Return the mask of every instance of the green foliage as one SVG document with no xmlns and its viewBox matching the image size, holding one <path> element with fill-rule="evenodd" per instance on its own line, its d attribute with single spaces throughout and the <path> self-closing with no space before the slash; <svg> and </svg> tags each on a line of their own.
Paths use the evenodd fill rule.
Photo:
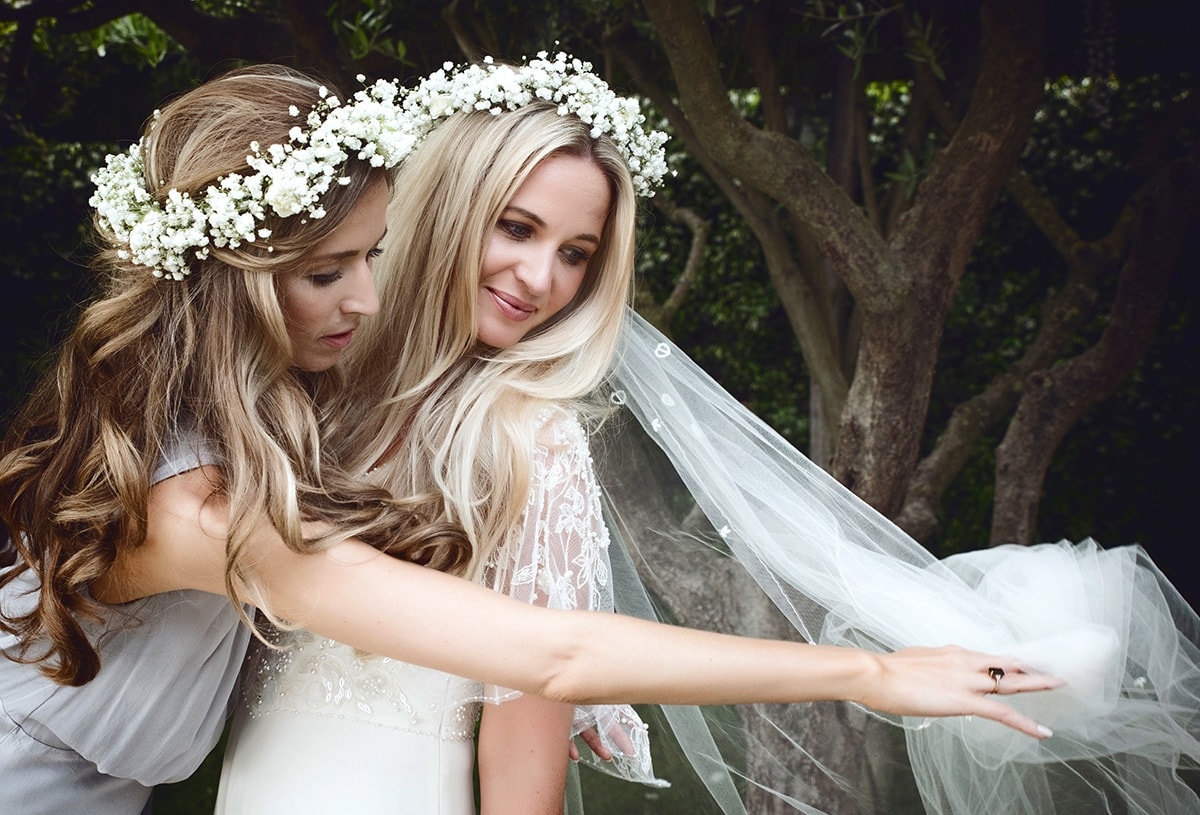
<svg viewBox="0 0 1200 815">
<path fill-rule="evenodd" d="M 275 10 L 279 3 L 272 0 L 193 0 L 194 7 L 203 14 L 220 18 L 234 18 L 245 15 L 256 14 L 266 14 Z"/>
<path fill-rule="evenodd" d="M 886 192 L 890 185 L 903 186 L 905 201 L 912 198 L 933 160 L 938 145 L 936 133 L 928 133 L 922 143 L 919 156 L 902 144 L 901 129 L 911 101 L 912 86 L 910 81 L 892 80 L 865 83 L 864 94 L 869 108 L 870 124 L 868 129 L 867 140 L 876 177 L 886 180 L 887 184 L 882 186 L 881 192 Z"/>
<path fill-rule="evenodd" d="M 184 49 L 150 20 L 139 14 L 132 14 L 120 18 L 83 34 L 100 57 L 107 57 L 109 49 L 125 49 L 133 59 L 129 61 L 140 61 L 150 68 L 157 68 L 170 53 L 182 54 Z"/>
<path fill-rule="evenodd" d="M 854 66 L 854 77 L 860 76 L 866 58 L 879 50 L 879 26 L 888 15 L 898 9 L 899 5 L 875 0 L 868 2 L 836 3 L 817 0 L 809 4 L 808 16 L 826 26 L 820 36 L 833 39 L 839 52 L 845 56 Z M 919 52 L 932 58 L 934 54 L 930 36 L 925 37 L 926 31 L 919 23 L 920 18 L 916 16 L 914 24 L 924 46 Z M 928 33 L 932 34 L 931 26 Z"/>
<path fill-rule="evenodd" d="M 404 40 L 400 38 L 392 20 L 394 4 L 387 0 L 373 0 L 369 2 L 338 3 L 331 11 L 331 19 L 337 20 L 337 30 L 341 40 L 354 60 L 360 60 L 372 53 L 377 53 L 401 63 L 405 61 L 407 50 Z"/>
<path fill-rule="evenodd" d="M 0 322 L 0 341 L 7 352 L 0 355 L 0 423 L 30 389 L 47 351 L 74 315 L 74 306 L 90 287 L 90 279 L 77 262 L 85 232 L 88 171 L 100 160 L 99 152 L 90 145 L 34 141 L 0 146 L 0 187 L 18 194 L 0 197 L 0 221 L 10 239 L 0 245 L 0 288 L 6 302 L 20 307 L 5 309 L 5 319 Z"/>
<path fill-rule="evenodd" d="M 26 76 L 4 76 L 0 146 L 0 228 L 9 239 L 0 245 L 0 290 L 9 305 L 0 324 L 0 340 L 8 351 L 0 357 L 0 425 L 22 400 L 51 350 L 74 319 L 77 305 L 91 293 L 95 282 L 85 268 L 90 212 L 86 202 L 93 188 L 88 178 L 107 153 L 132 140 L 148 112 L 165 96 L 186 84 L 195 69 L 176 46 L 164 46 L 159 29 L 134 14 L 98 29 L 69 35 L 59 33 L 53 20 L 42 20 L 33 33 L 33 48 Z M 11 49 L 14 28 L 0 32 L 0 48 Z"/>
<path fill-rule="evenodd" d="M 937 28 L 933 19 L 923 20 L 919 11 L 914 11 L 905 35 L 910 45 L 907 56 L 915 62 L 926 64 L 938 80 L 945 81 L 946 77 L 942 65 L 942 55 L 945 48 L 944 37 Z"/>
</svg>

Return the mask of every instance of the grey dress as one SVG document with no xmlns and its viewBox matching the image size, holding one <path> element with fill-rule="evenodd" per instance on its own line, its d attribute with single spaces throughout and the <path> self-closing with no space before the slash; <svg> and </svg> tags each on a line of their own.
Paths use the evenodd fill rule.
<svg viewBox="0 0 1200 815">
<path fill-rule="evenodd" d="M 153 785 L 187 779 L 216 744 L 229 713 L 250 634 L 226 597 L 186 590 L 160 594 L 119 606 L 111 606 L 106 625 L 92 629 L 101 654 L 101 670 L 95 679 L 82 687 L 63 687 L 44 677 L 36 667 L 0 657 L 0 813 L 19 815 L 86 813 L 90 815 L 135 815 L 147 810 Z M 201 444 L 180 443 L 167 453 L 154 473 L 154 482 L 216 460 Z M 28 573 L 0 592 L 0 601 L 9 612 L 36 602 L 37 582 Z M 10 650 L 16 641 L 0 636 L 0 648 Z"/>
</svg>

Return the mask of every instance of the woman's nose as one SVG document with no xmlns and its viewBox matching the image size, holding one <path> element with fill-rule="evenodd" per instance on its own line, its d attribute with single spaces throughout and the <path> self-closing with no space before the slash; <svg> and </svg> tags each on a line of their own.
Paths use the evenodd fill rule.
<svg viewBox="0 0 1200 815">
<path fill-rule="evenodd" d="M 343 301 L 342 308 L 343 312 L 371 316 L 379 311 L 379 300 L 373 274 L 367 262 L 364 260 L 356 264 L 351 274 L 352 287 Z"/>
<path fill-rule="evenodd" d="M 545 294 L 549 289 L 551 284 L 553 268 L 553 253 L 547 250 L 536 250 L 531 252 L 517 265 L 516 274 L 517 278 L 531 294 Z"/>
</svg>

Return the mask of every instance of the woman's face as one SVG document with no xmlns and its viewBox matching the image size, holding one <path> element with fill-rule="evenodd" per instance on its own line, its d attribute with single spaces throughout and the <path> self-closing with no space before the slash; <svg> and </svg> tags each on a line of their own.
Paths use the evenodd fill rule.
<svg viewBox="0 0 1200 815">
<path fill-rule="evenodd" d="M 545 159 L 534 169 L 507 204 L 495 226 L 483 256 L 476 318 L 477 338 L 481 343 L 496 348 L 510 348 L 569 304 L 584 281 L 590 259 L 597 250 L 611 204 L 608 180 L 591 159 L 561 154 Z"/>
<path fill-rule="evenodd" d="M 312 249 L 297 272 L 278 275 L 277 285 L 293 353 L 293 364 L 306 371 L 323 371 L 333 366 L 350 343 L 363 317 L 377 313 L 379 305 L 371 268 L 386 230 L 386 211 L 391 191 L 383 180 L 371 185 L 342 224 Z"/>
</svg>

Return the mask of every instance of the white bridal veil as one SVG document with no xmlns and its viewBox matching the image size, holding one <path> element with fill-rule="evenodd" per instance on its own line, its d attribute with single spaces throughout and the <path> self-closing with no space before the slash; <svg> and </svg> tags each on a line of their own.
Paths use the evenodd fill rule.
<svg viewBox="0 0 1200 815">
<path fill-rule="evenodd" d="M 619 406 L 616 432 L 599 432 L 594 445 L 612 528 L 634 564 L 619 590 L 618 610 L 706 627 L 706 607 L 748 624 L 738 632 L 884 650 L 946 643 L 1017 656 L 1030 666 L 1067 679 L 1064 689 L 1006 699 L 1055 731 L 1042 743 L 991 722 L 964 718 L 890 721 L 900 728 L 879 728 L 884 718 L 845 706 L 830 716 L 859 716 L 859 726 L 902 732 L 921 801 L 928 812 L 1038 815 L 1200 812 L 1194 787 L 1200 754 L 1200 619 L 1139 546 L 1104 549 L 1090 541 L 974 551 L 939 560 L 816 466 L 738 403 L 651 326 L 630 311 L 621 354 L 609 387 L 611 402 Z M 665 714 L 723 812 L 742 812 L 746 789 L 807 812 L 823 779 L 860 804 L 873 796 L 871 773 L 847 773 L 837 745 L 824 744 L 819 720 L 801 706 L 758 706 L 743 712 L 736 744 L 692 709 L 670 709 Z M 637 420 L 620 427 L 625 410 Z M 650 437 L 662 453 L 637 440 Z"/>
</svg>

